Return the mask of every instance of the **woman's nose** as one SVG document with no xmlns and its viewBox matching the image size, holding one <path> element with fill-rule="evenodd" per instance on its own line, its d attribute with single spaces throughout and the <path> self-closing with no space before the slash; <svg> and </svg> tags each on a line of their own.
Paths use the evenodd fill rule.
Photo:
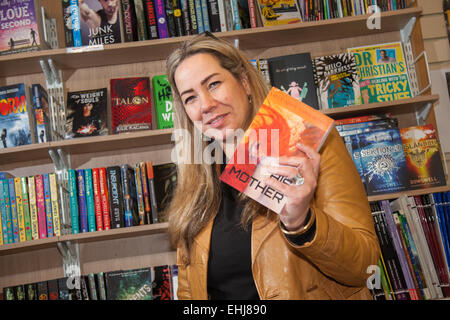
<svg viewBox="0 0 450 320">
<path fill-rule="evenodd" d="M 207 113 L 211 111 L 215 108 L 216 104 L 216 102 L 213 96 L 210 92 L 206 91 L 207 92 L 202 93 L 201 98 L 201 109 L 202 113 Z"/>
</svg>

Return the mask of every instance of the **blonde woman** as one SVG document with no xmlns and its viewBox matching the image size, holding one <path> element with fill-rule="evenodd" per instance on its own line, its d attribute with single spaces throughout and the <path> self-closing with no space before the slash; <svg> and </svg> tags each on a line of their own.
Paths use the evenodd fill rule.
<svg viewBox="0 0 450 320">
<path fill-rule="evenodd" d="M 337 131 L 333 129 L 319 153 L 305 146 L 298 146 L 303 156 L 280 159 L 281 166 L 273 166 L 269 172 L 294 178 L 299 172 L 303 178 L 303 184 L 285 185 L 271 178 L 266 181 L 268 185 L 284 193 L 289 199 L 280 215 L 274 213 L 221 182 L 219 178 L 225 164 L 195 163 L 193 139 L 183 139 L 177 147 L 183 149 L 184 159 L 178 159 L 178 186 L 168 211 L 170 233 L 177 248 L 177 260 L 179 281 L 178 298 L 186 299 L 372 299 L 366 284 L 368 267 L 378 263 L 379 247 L 368 202 L 359 176 Z M 226 144 L 236 130 L 245 130 L 269 91 L 258 72 L 243 54 L 229 43 L 207 34 L 198 36 L 185 43 L 168 57 L 166 65 L 168 77 L 173 89 L 175 117 L 175 128 L 186 130 L 192 138 L 200 133 L 208 140 L 218 142 L 227 158 L 231 157 L 234 150 Z M 203 148 L 211 141 L 203 141 Z"/>
</svg>

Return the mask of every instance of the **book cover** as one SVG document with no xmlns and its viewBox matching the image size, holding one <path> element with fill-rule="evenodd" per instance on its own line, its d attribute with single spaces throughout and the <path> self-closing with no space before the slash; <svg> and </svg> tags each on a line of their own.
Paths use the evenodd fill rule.
<svg viewBox="0 0 450 320">
<path fill-rule="evenodd" d="M 277 0 L 279 1 L 258 0 L 259 9 L 261 14 L 261 18 L 263 22 L 264 26 L 269 26 L 294 23 L 301 22 L 301 16 L 295 0 Z"/>
<path fill-rule="evenodd" d="M 47 237 L 51 237 L 55 236 L 54 231 L 53 217 L 52 210 L 51 202 L 50 189 L 49 174 L 44 174 L 42 175 L 43 179 L 43 185 L 44 191 L 45 207 L 46 217 L 47 233 Z"/>
<path fill-rule="evenodd" d="M 83 46 L 100 45 L 105 45 L 122 42 L 121 32 L 120 5 L 120 1 L 108 1 L 88 0 L 79 1 L 79 7 L 81 30 L 82 42 Z"/>
<path fill-rule="evenodd" d="M 20 243 L 19 226 L 18 214 L 17 205 L 15 191 L 15 189 L 14 178 L 10 178 L 9 180 L 8 178 L 8 183 L 10 202 L 11 213 L 12 227 L 12 233 L 14 241 L 14 243 Z"/>
<path fill-rule="evenodd" d="M 158 266 L 152 267 L 152 280 L 153 284 L 152 285 L 153 289 L 152 296 L 153 294 L 152 300 L 172 300 L 172 288 L 171 281 L 170 268 L 167 264 L 163 266 Z"/>
<path fill-rule="evenodd" d="M 95 275 L 94 273 L 91 273 L 87 275 L 88 284 L 89 292 L 89 296 L 90 300 L 99 300 L 98 298 L 97 289 L 98 291 L 96 282 Z"/>
<path fill-rule="evenodd" d="M 173 5 L 173 1 L 171 0 L 164 0 L 164 4 L 165 10 L 168 33 L 169 37 L 176 37 L 177 35 L 177 31 L 176 27 L 175 20 Z"/>
<path fill-rule="evenodd" d="M 176 32 L 177 36 L 182 36 L 186 35 L 185 26 L 183 19 L 183 14 L 181 6 L 181 0 L 172 0 L 173 6 L 173 11 L 175 24 Z"/>
<path fill-rule="evenodd" d="M 351 156 L 357 170 L 366 192 L 367 194 L 367 189 L 364 172 L 361 160 L 361 150 L 359 142 L 359 135 L 357 134 L 353 134 L 349 135 L 343 136 L 344 143 L 348 151 Z"/>
<path fill-rule="evenodd" d="M 96 222 L 95 207 L 93 189 L 92 173 L 92 169 L 90 168 L 86 168 L 88 169 L 84 169 L 85 178 L 85 182 L 86 204 L 87 210 L 88 230 L 89 232 L 93 232 L 97 230 L 96 227 Z"/>
<path fill-rule="evenodd" d="M 19 229 L 19 236 L 20 242 L 25 242 L 26 240 L 25 220 L 24 215 L 23 200 L 22 196 L 21 179 L 19 178 L 14 178 L 14 183 L 16 202 L 17 213 L 17 217 Z"/>
<path fill-rule="evenodd" d="M 313 65 L 321 108 L 324 109 L 335 108 L 361 104 L 361 99 L 358 74 L 357 75 L 356 63 L 354 57 L 351 53 L 344 53 L 342 54 L 338 54 L 319 57 L 314 59 Z"/>
<path fill-rule="evenodd" d="M 79 219 L 78 202 L 77 179 L 77 175 L 74 169 L 70 169 L 68 170 L 69 180 L 69 191 L 70 207 L 71 217 L 72 233 L 77 235 L 80 231 Z"/>
<path fill-rule="evenodd" d="M 48 294 L 49 300 L 59 300 L 58 279 L 57 281 L 57 279 L 47 280 L 48 290 Z"/>
<path fill-rule="evenodd" d="M 186 0 L 189 12 L 190 23 L 192 32 L 192 34 L 199 34 L 199 26 L 197 22 L 197 17 L 196 13 L 195 0 Z"/>
<path fill-rule="evenodd" d="M 148 40 L 147 25 L 146 16 L 144 8 L 144 4 L 143 0 L 133 0 L 135 13 L 136 15 L 136 26 L 138 39 L 139 41 Z"/>
<path fill-rule="evenodd" d="M 96 89 L 73 92 L 68 92 L 66 116 L 66 139 L 78 137 L 82 137 L 104 135 L 108 135 L 107 122 L 107 90 L 105 87 L 100 89 Z"/>
<path fill-rule="evenodd" d="M 137 163 L 134 167 L 134 172 L 136 196 L 138 208 L 138 215 L 139 219 L 138 221 L 138 225 L 143 225 L 145 222 L 146 218 L 145 209 L 144 198 L 142 177 L 141 166 Z"/>
<path fill-rule="evenodd" d="M 392 128 L 398 128 L 398 118 L 387 118 L 385 119 L 373 120 L 364 122 L 348 124 L 344 124 L 336 125 L 336 128 L 339 133 L 341 137 L 346 137 L 345 136 L 357 134 L 365 132 L 370 132 Z"/>
<path fill-rule="evenodd" d="M 173 128 L 173 105 L 172 90 L 169 82 L 166 75 L 155 75 L 152 79 L 155 110 L 157 121 L 157 128 L 162 129 Z"/>
<path fill-rule="evenodd" d="M 138 40 L 137 31 L 136 12 L 135 14 L 134 5 L 132 0 L 121 0 L 122 10 L 122 20 L 124 31 L 124 42 L 130 42 Z M 151 2 L 153 0 L 145 0 Z"/>
<path fill-rule="evenodd" d="M 0 24 L 0 55 L 9 54 L 38 50 L 46 47 L 43 40 L 43 30 L 42 30 L 40 1 L 36 0 L 9 0 L 0 2 L 1 23 Z"/>
<path fill-rule="evenodd" d="M 144 8 L 147 24 L 146 22 L 147 28 L 148 38 L 151 39 L 158 39 L 158 33 L 156 15 L 154 4 L 154 0 L 144 0 Z"/>
<path fill-rule="evenodd" d="M 105 273 L 105 280 L 107 296 L 107 300 L 152 300 L 152 285 L 151 268 L 143 268 L 141 269 L 109 272 Z"/>
<path fill-rule="evenodd" d="M 407 69 L 401 42 L 394 42 L 382 44 L 360 47 L 348 48 L 348 52 L 354 54 L 358 72 L 362 102 L 364 104 L 376 102 L 392 101 L 403 99 L 412 98 Z"/>
<path fill-rule="evenodd" d="M 147 161 L 146 164 L 147 183 L 149 192 L 150 199 L 151 215 L 151 219 L 148 220 L 148 224 L 153 223 L 157 223 L 159 222 L 158 215 L 158 202 L 156 197 L 156 193 L 154 177 L 153 165 L 151 161 Z M 175 177 L 175 179 L 170 181 L 168 185 L 169 186 L 173 183 L 175 186 L 176 179 Z M 174 176 L 177 173 L 173 173 Z M 173 169 L 176 170 L 176 167 Z"/>
<path fill-rule="evenodd" d="M 0 201 L 1 216 L 2 222 L 3 238 L 4 244 L 10 244 L 14 242 L 11 211 L 9 195 L 9 185 L 8 180 L 2 179 L 0 182 L 0 199 L 3 201 Z"/>
<path fill-rule="evenodd" d="M 71 300 L 70 293 L 67 284 L 68 278 L 66 277 L 62 278 L 57 279 L 58 290 L 58 294 L 59 300 Z"/>
<path fill-rule="evenodd" d="M 37 282 L 37 292 L 38 300 L 49 300 L 48 284 L 47 281 L 39 281 L 41 282 Z"/>
<path fill-rule="evenodd" d="M 295 144 L 300 143 L 309 146 L 318 151 L 334 125 L 334 121 L 318 111 L 273 86 L 236 149 L 233 158 L 229 160 L 220 178 L 224 182 L 277 213 L 281 212 L 286 201 L 285 196 L 280 192 L 264 185 L 262 181 L 265 175 L 263 168 L 265 164 L 278 161 L 278 157 L 301 155 Z M 287 184 L 292 184 L 290 180 L 280 175 L 277 180 Z"/>
<path fill-rule="evenodd" d="M 100 191 L 101 197 L 102 212 L 103 224 L 104 230 L 110 230 L 111 228 L 110 208 L 109 203 L 109 194 L 107 181 L 106 168 L 102 167 L 99 170 Z"/>
<path fill-rule="evenodd" d="M 26 284 L 24 285 L 25 289 L 25 294 L 26 300 L 37 300 L 37 290 L 36 283 L 32 283 L 30 284 Z"/>
<path fill-rule="evenodd" d="M 191 35 L 193 34 L 192 31 L 189 8 L 187 0 L 177 0 L 177 1 L 179 4 L 181 10 L 182 16 L 183 25 L 184 35 Z"/>
<path fill-rule="evenodd" d="M 210 31 L 213 32 L 221 32 L 221 27 L 220 16 L 218 0 L 209 0 L 211 1 L 207 1 L 208 11 L 208 15 L 210 27 Z"/>
<path fill-rule="evenodd" d="M 35 132 L 36 142 L 41 143 L 48 142 L 52 140 L 51 132 L 49 103 L 47 91 L 39 84 L 32 84 L 31 88 L 32 96 L 33 109 L 34 113 L 32 111 L 33 119 L 36 125 L 35 128 Z"/>
<path fill-rule="evenodd" d="M 445 173 L 443 168 L 440 150 L 439 143 L 434 126 L 431 124 L 426 125 L 409 127 L 400 129 L 402 143 L 405 154 L 407 168 L 409 172 L 411 188 L 426 188 L 446 185 Z"/>
<path fill-rule="evenodd" d="M 145 162 L 141 162 L 137 164 L 139 166 L 141 174 L 141 182 L 142 186 L 143 202 L 144 214 L 145 218 L 144 220 L 144 224 L 151 224 L 152 222 L 151 214 L 152 212 L 150 193 L 148 185 L 147 170 L 146 164 Z"/>
<path fill-rule="evenodd" d="M 123 197 L 124 219 L 124 223 L 125 227 L 130 227 L 134 226 L 139 225 L 139 215 L 137 194 L 136 189 L 135 174 L 134 169 L 129 165 L 125 164 L 120 167 L 121 169 L 122 183 Z"/>
<path fill-rule="evenodd" d="M 104 229 L 103 226 L 103 218 L 102 205 L 100 189 L 100 185 L 99 168 L 92 168 L 92 176 L 93 194 L 94 198 L 95 216 L 97 231 L 101 231 Z"/>
<path fill-rule="evenodd" d="M 19 84 L 9 85 L 0 87 L 0 140 L 1 138 L 0 148 L 4 148 L 32 144 L 32 139 L 30 125 L 30 119 L 24 83 Z"/>
<path fill-rule="evenodd" d="M 111 102 L 112 124 L 112 132 L 115 134 L 125 132 L 152 129 L 152 104 L 150 92 L 150 77 L 137 77 L 132 78 L 111 79 Z"/>
<path fill-rule="evenodd" d="M 50 173 L 49 176 L 50 189 L 51 203 L 53 221 L 53 225 L 54 235 L 57 236 L 61 236 L 61 229 L 60 214 L 58 190 L 56 174 L 54 173 Z"/>
<path fill-rule="evenodd" d="M 164 222 L 160 214 L 165 211 L 169 204 L 172 198 L 176 188 L 177 182 L 177 169 L 175 163 L 170 163 L 166 164 L 157 165 L 153 166 L 153 182 L 154 188 L 151 185 L 151 175 L 148 175 L 148 179 L 151 193 L 153 188 L 155 192 L 156 206 L 158 214 L 157 217 L 157 221 L 155 221 L 156 215 L 151 214 L 154 222 Z"/>
<path fill-rule="evenodd" d="M 201 8 L 201 0 L 194 0 L 195 9 L 195 13 L 197 21 L 198 33 L 199 34 L 203 33 L 205 31 L 203 23 L 203 16 Z"/>
<path fill-rule="evenodd" d="M 203 23 L 204 31 L 211 31 L 209 16 L 208 9 L 207 0 L 200 0 L 201 9 L 202 15 L 202 19 Z"/>
<path fill-rule="evenodd" d="M 397 192 L 409 189 L 409 178 L 399 130 L 395 128 L 371 132 L 367 132 L 358 134 L 359 140 L 362 168 L 363 167 L 365 181 L 367 188 L 367 195 L 373 195 L 387 193 Z"/>
<path fill-rule="evenodd" d="M 38 212 L 37 202 L 36 191 L 36 187 L 35 177 L 33 176 L 29 176 L 28 179 L 28 188 L 29 200 L 30 212 L 31 234 L 31 240 L 35 240 L 39 239 L 39 233 Z"/>
<path fill-rule="evenodd" d="M 25 300 L 26 298 L 25 288 L 24 285 L 16 285 L 18 286 L 13 286 L 13 290 L 15 298 L 15 300 Z"/>
<path fill-rule="evenodd" d="M 287 93 L 298 100 L 318 110 L 319 106 L 314 79 L 313 66 L 310 53 L 300 53 L 296 54 L 274 57 L 268 59 L 268 63 L 271 85 Z"/>
<path fill-rule="evenodd" d="M 241 30 L 243 27 L 241 23 L 240 15 L 239 12 L 238 1 L 236 0 L 226 0 L 230 2 L 232 21 L 232 29 L 230 30 Z"/>
<path fill-rule="evenodd" d="M 76 171 L 77 183 L 78 199 L 79 221 L 80 233 L 84 233 L 89 231 L 88 226 L 88 218 L 86 198 L 86 191 L 85 178 L 84 169 L 77 169 Z"/>
<path fill-rule="evenodd" d="M 154 0 L 154 2 L 156 17 L 158 33 L 158 37 L 161 39 L 169 37 L 169 33 L 167 21 L 166 16 L 164 0 Z"/>
<path fill-rule="evenodd" d="M 114 229 L 124 227 L 124 218 L 123 195 L 121 171 L 120 166 L 106 167 L 109 196 L 110 206 L 111 228 Z"/>
<path fill-rule="evenodd" d="M 62 15 L 64 26 L 64 34 L 66 47 L 78 47 L 82 46 L 81 30 L 80 13 L 78 4 L 78 0 L 62 0 Z"/>
<path fill-rule="evenodd" d="M 98 290 L 98 296 L 99 300 L 107 300 L 106 288 L 104 274 L 103 272 L 98 272 L 100 273 L 95 274 L 96 282 L 97 280 Z"/>
<path fill-rule="evenodd" d="M 15 297 L 14 291 L 13 287 L 4 287 L 3 290 L 4 300 L 13 301 L 11 300 L 16 300 Z"/>
</svg>

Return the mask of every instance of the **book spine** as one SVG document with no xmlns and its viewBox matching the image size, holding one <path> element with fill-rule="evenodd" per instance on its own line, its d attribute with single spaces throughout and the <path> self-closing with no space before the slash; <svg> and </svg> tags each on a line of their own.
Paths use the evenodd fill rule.
<svg viewBox="0 0 450 320">
<path fill-rule="evenodd" d="M 28 181 L 27 177 L 20 177 L 21 181 L 22 201 L 24 213 L 24 221 L 25 229 L 26 241 L 28 241 L 32 240 L 31 222 L 30 209 L 30 205 L 28 187 Z"/>
<path fill-rule="evenodd" d="M 201 0 L 202 21 L 203 23 L 204 31 L 211 31 L 209 19 L 208 8 L 207 1 L 205 0 Z"/>
<path fill-rule="evenodd" d="M 69 171 L 68 169 L 69 179 L 69 191 L 70 207 L 71 217 L 72 233 L 77 235 L 80 231 L 79 217 L 78 204 L 77 181 L 77 177 L 76 173 L 74 169 L 70 169 Z"/>
<path fill-rule="evenodd" d="M 129 180 L 130 178 L 129 173 L 129 169 L 128 165 L 122 165 L 121 167 L 122 183 L 123 197 L 124 219 L 125 227 L 129 227 L 133 226 L 133 222 L 132 216 L 133 218 L 132 210 L 130 186 L 130 182 Z"/>
<path fill-rule="evenodd" d="M 137 27 L 137 33 L 138 39 L 139 41 L 148 40 L 148 36 L 147 31 L 146 22 L 144 9 L 143 0 L 133 0 L 134 2 L 134 7 L 136 15 Z"/>
<path fill-rule="evenodd" d="M 443 205 L 441 195 L 441 193 L 434 193 L 430 195 L 431 202 L 438 221 L 439 230 L 441 235 L 442 240 L 445 250 L 445 254 L 447 261 L 447 265 L 450 265 L 450 246 L 447 229 L 447 223 L 445 217 L 445 213 L 443 209 Z"/>
<path fill-rule="evenodd" d="M 225 4 L 225 0 L 218 0 L 218 7 L 220 23 L 220 31 L 223 32 L 227 31 L 226 13 Z M 248 0 L 251 1 L 253 0 Z"/>
<path fill-rule="evenodd" d="M 169 37 L 168 28 L 165 10 L 164 1 L 165 0 L 155 0 L 155 6 L 156 20 L 158 24 L 158 35 L 161 39 Z"/>
<path fill-rule="evenodd" d="M 87 211 L 88 227 L 88 232 L 92 232 L 96 231 L 96 223 L 95 208 L 93 191 L 92 170 L 93 169 L 89 168 L 84 170 L 85 176 L 85 180 L 86 202 Z"/>
<path fill-rule="evenodd" d="M 239 11 L 238 4 L 237 0 L 230 0 L 232 11 L 233 19 L 233 23 L 234 27 L 233 30 L 239 30 L 242 28 L 239 16 Z"/>
<path fill-rule="evenodd" d="M 39 239 L 39 233 L 38 212 L 36 194 L 36 190 L 35 188 L 36 184 L 34 176 L 29 176 L 28 179 L 28 189 L 29 199 L 30 211 L 31 233 L 31 240 L 35 240 Z"/>
<path fill-rule="evenodd" d="M 9 192 L 10 204 L 11 211 L 12 227 L 14 243 L 18 243 L 20 242 L 19 231 L 18 214 L 17 209 L 17 205 L 15 191 L 14 178 L 9 178 L 8 181 Z"/>
<path fill-rule="evenodd" d="M 183 22 L 183 13 L 181 8 L 181 4 L 180 0 L 173 0 L 173 9 L 175 24 L 177 36 L 183 36 L 186 34 L 185 30 L 185 26 Z"/>
<path fill-rule="evenodd" d="M 113 229 L 120 228 L 124 226 L 123 218 L 124 214 L 123 209 L 123 202 L 122 204 L 123 196 L 121 183 L 122 179 L 121 178 L 120 167 L 114 167 L 110 168 L 107 168 L 107 178 L 109 190 L 109 194 L 111 215 L 111 226 Z"/>
<path fill-rule="evenodd" d="M 182 18 L 184 25 L 185 35 L 192 35 L 191 24 L 189 10 L 189 6 L 187 0 L 180 0 L 180 4 L 182 13 Z"/>
<path fill-rule="evenodd" d="M 147 20 L 147 24 L 148 36 L 149 39 L 158 39 L 158 34 L 156 16 L 155 11 L 154 0 L 143 0 L 145 1 L 144 6 L 145 4 L 145 12 Z"/>
<path fill-rule="evenodd" d="M 22 197 L 21 182 L 20 178 L 14 178 L 14 183 L 16 200 L 17 216 L 19 228 L 19 238 L 20 242 L 26 242 L 25 223 L 23 205 Z"/>
<path fill-rule="evenodd" d="M 71 6 L 70 1 L 66 0 L 61 0 L 62 2 L 63 18 L 65 23 L 64 24 L 64 29 L 65 41 L 66 47 L 73 47 L 74 45 L 73 36 L 73 32 L 68 26 L 68 22 L 67 24 L 66 19 L 71 19 Z"/>
<path fill-rule="evenodd" d="M 58 189 L 57 185 L 56 174 L 54 173 L 50 173 L 49 176 L 50 187 L 51 203 L 52 212 L 53 220 L 53 225 L 54 235 L 57 236 L 61 236 L 60 212 L 59 208 Z"/>
<path fill-rule="evenodd" d="M 166 18 L 168 33 L 169 37 L 176 37 L 177 33 L 175 23 L 173 8 L 173 4 L 172 0 L 164 0 L 164 2 Z"/>
<path fill-rule="evenodd" d="M 257 27 L 256 14 L 254 3 L 254 0 L 248 0 L 249 13 L 250 23 L 251 28 L 255 28 Z M 299 0 L 301 1 L 303 0 Z"/>
<path fill-rule="evenodd" d="M 47 233 L 47 237 L 50 237 L 49 238 L 54 236 L 54 231 L 53 220 L 51 203 L 50 190 L 49 174 L 43 174 L 43 183 L 44 191 L 45 205 L 46 215 Z"/>
<path fill-rule="evenodd" d="M 270 87 L 271 85 L 271 81 L 269 69 L 269 64 L 268 59 L 258 59 L 258 69 L 260 72 L 267 86 Z"/>
<path fill-rule="evenodd" d="M 98 294 L 99 300 L 107 300 L 106 289 L 104 277 L 104 273 L 102 272 L 96 274 L 97 281 L 98 287 Z"/>
<path fill-rule="evenodd" d="M 135 31 L 135 22 L 136 18 L 134 10 L 134 5 L 131 0 L 123 0 L 121 1 L 122 11 L 122 19 L 124 30 L 124 36 L 125 42 L 131 42 L 136 40 Z M 152 0 L 148 0 L 146 1 L 150 1 Z"/>
<path fill-rule="evenodd" d="M 139 218 L 139 225 L 143 225 L 145 222 L 145 217 L 144 200 L 143 196 L 141 168 L 138 163 L 134 169 L 135 177 L 134 175 L 136 190 L 137 199 Z"/>
<path fill-rule="evenodd" d="M 195 4 L 195 0 L 187 0 L 189 11 L 189 15 L 192 33 L 193 34 L 199 34 L 199 27 L 198 27 L 196 11 Z"/>
<path fill-rule="evenodd" d="M 106 168 L 102 167 L 99 170 L 100 192 L 101 196 L 102 212 L 103 224 L 104 230 L 110 230 L 111 228 L 110 210 L 109 201 L 109 194 L 108 189 L 106 172 Z"/>
<path fill-rule="evenodd" d="M 151 223 L 155 224 L 159 222 L 157 205 L 155 188 L 154 183 L 154 177 L 153 166 L 151 161 L 147 161 L 146 164 L 147 174 L 148 186 L 150 195 L 151 215 Z"/>
<path fill-rule="evenodd" d="M 94 198 L 95 214 L 96 221 L 97 231 L 101 231 L 104 230 L 103 226 L 103 222 L 102 215 L 103 215 L 102 208 L 102 204 L 100 192 L 99 168 L 93 168 L 92 171 L 93 193 Z"/>
<path fill-rule="evenodd" d="M 80 15 L 79 11 L 78 0 L 70 0 L 70 6 L 72 23 L 73 39 L 73 45 L 74 47 L 78 47 L 82 46 L 81 29 Z"/>
<path fill-rule="evenodd" d="M 87 275 L 89 291 L 90 300 L 99 300 L 97 294 L 97 289 L 94 272 Z"/>
<path fill-rule="evenodd" d="M 2 233 L 2 240 L 3 244 L 8 244 L 12 243 L 10 236 L 13 233 L 10 231 L 11 225 L 10 220 L 9 199 L 9 191 L 7 198 L 6 197 L 4 182 L 7 180 L 1 179 L 0 182 L 0 213 Z M 5 187 L 8 191 L 8 187 Z M 8 203 L 8 208 L 7 206 Z"/>
<path fill-rule="evenodd" d="M 207 11 L 209 22 L 209 27 L 211 32 L 219 32 L 221 31 L 220 22 L 220 17 L 219 13 L 218 0 L 212 0 L 210 1 L 206 1 L 207 3 Z"/>
<path fill-rule="evenodd" d="M 148 182 L 147 175 L 147 171 L 145 162 L 140 162 L 139 164 L 140 168 L 142 185 L 142 189 L 144 204 L 145 219 L 144 224 L 151 224 L 151 214 L 150 195 L 147 180 Z"/>
<path fill-rule="evenodd" d="M 197 20 L 198 32 L 200 34 L 204 32 L 205 31 L 203 23 L 203 19 L 201 5 L 201 0 L 194 0 L 195 6 L 195 11 Z"/>
<path fill-rule="evenodd" d="M 37 207 L 38 221 L 39 235 L 39 239 L 46 238 L 47 238 L 47 230 L 46 213 L 45 204 L 44 187 L 43 176 L 41 175 L 37 175 L 36 177 L 35 175 L 36 199 Z"/>
<path fill-rule="evenodd" d="M 80 233 L 83 233 L 88 232 L 88 227 L 87 208 L 86 199 L 85 182 L 85 178 L 84 169 L 79 169 L 77 170 L 76 171 L 77 180 L 78 200 L 79 218 L 80 226 Z"/>
</svg>

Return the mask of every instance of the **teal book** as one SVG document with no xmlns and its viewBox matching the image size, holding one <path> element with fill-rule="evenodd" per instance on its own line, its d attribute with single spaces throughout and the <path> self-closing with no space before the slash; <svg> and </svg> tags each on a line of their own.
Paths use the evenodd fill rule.
<svg viewBox="0 0 450 320">
<path fill-rule="evenodd" d="M 0 205 L 2 224 L 3 236 L 3 240 L 4 244 L 11 244 L 14 240 L 12 230 L 12 223 L 10 203 L 9 196 L 9 191 L 8 180 L 2 179 L 0 182 Z"/>
<path fill-rule="evenodd" d="M 77 193 L 77 181 L 76 174 L 74 169 L 70 169 L 68 173 L 69 173 L 69 188 L 70 210 L 71 216 L 72 232 L 73 234 L 77 234 L 80 232 L 79 223 L 78 200 Z"/>
<path fill-rule="evenodd" d="M 87 214 L 88 228 L 88 232 L 92 232 L 96 231 L 96 224 L 95 207 L 93 189 L 92 173 L 92 169 L 89 168 L 84 170 L 85 176 L 85 180 L 86 200 Z"/>
<path fill-rule="evenodd" d="M 109 272 L 105 273 L 105 282 L 106 286 L 107 300 L 152 300 L 152 275 L 151 268 L 143 268 L 141 269 Z"/>
<path fill-rule="evenodd" d="M 52 207 L 51 202 L 51 196 L 50 189 L 49 174 L 43 174 L 44 197 L 45 201 L 46 220 L 47 226 L 47 237 L 49 238 L 54 236 L 53 223 Z"/>
<path fill-rule="evenodd" d="M 19 230 L 18 215 L 16 198 L 15 191 L 15 185 L 14 180 L 15 179 L 12 178 L 8 179 L 9 195 L 9 196 L 11 212 L 12 225 L 13 239 L 14 243 L 19 243 L 20 241 L 19 234 Z"/>
</svg>

